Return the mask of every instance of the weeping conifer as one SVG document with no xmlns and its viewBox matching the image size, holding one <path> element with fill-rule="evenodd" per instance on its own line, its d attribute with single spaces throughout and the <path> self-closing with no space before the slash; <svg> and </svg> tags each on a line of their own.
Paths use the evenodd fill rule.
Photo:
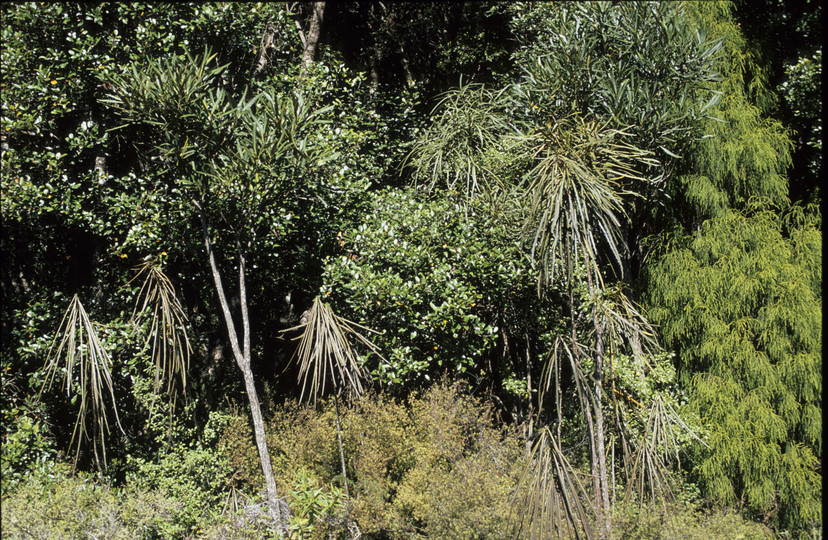
<svg viewBox="0 0 828 540">
<path fill-rule="evenodd" d="M 693 473 L 704 493 L 723 504 L 739 504 L 766 521 L 774 521 L 785 527 L 806 528 L 821 521 L 821 477 L 819 470 L 822 430 L 821 292 L 821 234 L 818 223 L 803 223 L 786 233 L 778 214 L 756 201 L 744 212 L 731 211 L 702 225 L 700 234 L 684 237 L 650 269 L 650 316 L 660 325 L 666 344 L 678 351 L 680 379 L 690 388 L 691 406 L 707 427 L 709 450 L 699 447 Z"/>
</svg>

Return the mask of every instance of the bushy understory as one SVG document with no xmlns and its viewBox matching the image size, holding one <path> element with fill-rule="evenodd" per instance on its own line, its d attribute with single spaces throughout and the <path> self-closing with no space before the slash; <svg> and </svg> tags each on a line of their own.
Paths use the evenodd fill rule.
<svg viewBox="0 0 828 540">
<path fill-rule="evenodd" d="M 403 403 L 383 395 L 373 395 L 339 406 L 346 474 L 342 472 L 336 429 L 336 404 L 330 399 L 312 407 L 289 402 L 271 409 L 268 434 L 280 491 L 289 494 L 291 538 L 409 538 L 509 538 L 512 534 L 517 509 L 512 504 L 520 488 L 521 473 L 528 455 L 524 439 L 495 420 L 491 405 L 469 395 L 464 385 L 445 381 Z M 209 448 L 176 447 L 155 463 L 141 463 L 123 485 L 113 487 L 86 473 L 72 474 L 67 464 L 46 465 L 3 496 L 3 538 L 256 538 L 279 537 L 257 502 L 262 483 L 251 427 L 243 416 L 223 415 L 221 435 Z M 612 537 L 617 538 L 767 538 L 770 530 L 730 513 L 705 509 L 696 500 L 665 506 L 619 505 Z"/>
</svg>

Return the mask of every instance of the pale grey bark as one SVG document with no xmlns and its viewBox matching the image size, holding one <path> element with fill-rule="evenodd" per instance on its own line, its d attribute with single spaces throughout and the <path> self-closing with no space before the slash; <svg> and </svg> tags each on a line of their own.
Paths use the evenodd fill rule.
<svg viewBox="0 0 828 540">
<path fill-rule="evenodd" d="M 306 38 L 300 22 L 298 20 L 294 20 L 302 45 L 304 52 L 304 49 L 307 45 L 307 38 Z"/>
<path fill-rule="evenodd" d="M 598 513 L 599 538 L 609 538 L 611 527 L 611 510 L 609 498 L 608 472 L 606 462 L 605 431 L 602 401 L 603 387 L 603 326 L 599 318 L 597 308 L 592 308 L 593 324 L 596 334 L 594 385 L 595 429 L 595 457 L 597 457 L 597 489 L 596 498 Z M 587 275 L 590 296 L 594 305 L 596 294 L 595 285 L 589 271 Z M 595 475 L 595 467 L 593 463 L 593 475 Z"/>
<path fill-rule="evenodd" d="M 533 389 L 531 376 L 532 370 L 531 343 L 528 333 L 524 333 L 524 337 L 526 344 L 525 354 L 526 368 L 527 373 L 526 378 L 527 382 L 528 404 L 528 416 L 529 422 L 528 427 L 527 448 L 529 448 L 529 442 L 534 436 L 534 408 L 532 399 Z M 556 386 L 556 392 L 560 393 L 557 389 L 560 386 Z"/>
<path fill-rule="evenodd" d="M 267 445 L 263 418 L 250 362 L 251 353 L 249 316 L 246 295 L 245 272 L 245 254 L 239 245 L 239 291 L 242 319 L 243 345 L 240 346 L 238 335 L 227 298 L 211 241 L 204 211 L 199 201 L 192 199 L 193 203 L 198 210 L 205 244 L 215 287 L 228 333 L 231 349 L 238 366 L 242 373 L 251 410 L 256 443 L 265 480 L 268 501 L 274 513 L 274 519 L 280 524 L 284 523 L 274 475 Z"/>
<path fill-rule="evenodd" d="M 379 74 L 378 67 L 382 59 L 382 48 L 376 44 L 371 58 L 370 77 L 371 81 L 369 90 L 371 97 L 375 94 L 379 85 Z"/>
<path fill-rule="evenodd" d="M 595 396 L 596 408 L 595 412 L 596 436 L 596 449 L 598 460 L 599 479 L 603 522 L 599 524 L 602 538 L 608 538 L 611 528 L 611 519 L 609 495 L 608 476 L 606 460 L 605 433 L 603 407 L 601 402 L 603 390 L 602 372 L 603 368 L 603 341 L 602 330 L 599 326 L 600 323 L 594 315 L 597 336 L 596 353 L 595 384 Z"/>
<path fill-rule="evenodd" d="M 416 83 L 410 70 L 410 64 L 407 55 L 399 41 L 400 40 L 396 40 L 396 45 L 400 56 L 403 69 L 406 80 L 407 85 L 411 88 Z"/>
</svg>

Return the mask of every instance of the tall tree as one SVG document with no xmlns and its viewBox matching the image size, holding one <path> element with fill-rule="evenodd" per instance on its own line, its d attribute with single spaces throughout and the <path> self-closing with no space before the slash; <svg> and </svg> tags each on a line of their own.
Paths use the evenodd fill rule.
<svg viewBox="0 0 828 540">
<path fill-rule="evenodd" d="M 58 329 L 65 306 L 76 292 L 95 327 L 104 329 L 99 337 L 111 356 L 114 388 L 126 434 L 114 434 L 109 443 L 122 464 L 135 445 L 149 421 L 135 401 L 139 399 L 138 381 L 146 375 L 142 350 L 126 328 L 130 326 L 129 306 L 111 299 L 138 295 L 138 288 L 129 283 L 130 267 L 143 258 L 163 258 L 170 251 L 168 270 L 177 286 L 186 285 L 189 293 L 183 303 L 194 319 L 204 322 L 202 309 L 212 303 L 199 284 L 202 272 L 188 264 L 192 211 L 171 191 L 157 168 L 125 140 L 142 138 L 135 131 L 120 139 L 107 130 L 117 124 L 110 109 L 100 101 L 111 86 L 111 76 L 125 72 L 130 63 L 178 53 L 184 41 L 198 48 L 209 42 L 216 43 L 218 56 L 232 64 L 223 75 L 228 87 L 248 78 L 260 20 L 279 12 L 266 5 L 239 7 L 228 4 L 154 6 L 140 3 L 91 5 L 74 3 L 42 5 L 18 3 L 2 5 L 3 122 L 2 195 L 2 321 L 4 350 L 8 331 L 21 336 L 21 347 L 4 356 L 4 364 L 27 379 L 35 396 L 41 385 L 49 343 L 19 332 L 35 320 L 19 315 L 21 309 L 39 319 L 36 324 Z M 47 418 L 59 448 L 68 443 L 72 433 L 70 410 L 55 393 L 44 397 Z M 209 324 L 190 326 L 192 341 L 203 343 Z M 206 371 L 196 370 L 191 381 L 207 382 Z M 207 355 L 196 348 L 195 365 L 202 367 Z M 200 398 L 198 414 L 212 407 Z M 139 446 L 150 449 L 154 444 L 145 438 Z M 89 466 L 87 453 L 79 461 L 80 467 Z M 170 246 L 183 248 L 175 253 Z"/>
<path fill-rule="evenodd" d="M 646 257 L 646 248 L 641 239 L 662 227 L 661 210 L 668 199 L 674 170 L 690 144 L 704 133 L 700 121 L 711 116 L 721 94 L 712 85 L 720 76 L 717 68 L 722 45 L 718 37 L 700 30 L 691 17 L 686 5 L 680 2 L 649 3 L 645 2 L 610 3 L 602 2 L 573 3 L 514 4 L 513 33 L 523 46 L 515 55 L 526 76 L 526 87 L 535 89 L 529 100 L 532 114 L 563 117 L 571 113 L 598 119 L 611 128 L 629 132 L 637 147 L 651 152 L 655 162 L 636 179 L 631 179 L 625 188 L 639 195 L 626 203 L 629 222 L 621 224 L 623 241 L 619 245 L 624 277 L 630 284 L 636 279 L 640 264 Z"/>
<path fill-rule="evenodd" d="M 741 208 L 754 196 L 766 197 L 782 208 L 788 204 L 788 183 L 786 172 L 791 163 L 792 142 L 785 127 L 767 114 L 775 96 L 765 74 L 733 18 L 733 5 L 728 2 L 688 2 L 688 14 L 710 35 L 722 40 L 721 80 L 714 83 L 714 88 L 722 94 L 722 99 L 713 107 L 710 118 L 705 119 L 702 127 L 705 137 L 693 142 L 686 159 L 679 164 L 676 177 L 670 188 L 671 195 L 680 202 L 680 211 L 672 216 L 677 222 L 689 229 L 697 228 L 703 219 L 717 215 L 726 208 Z"/>
<path fill-rule="evenodd" d="M 818 462 L 821 451 L 821 383 L 819 379 L 821 336 L 821 293 L 816 285 L 821 279 L 819 212 L 790 204 L 788 178 L 793 144 L 783 124 L 768 116 L 776 100 L 766 72 L 733 17 L 734 4 L 727 2 L 695 2 L 687 5 L 700 26 L 723 40 L 723 79 L 715 85 L 724 94 L 706 128 L 711 136 L 694 144 L 687 159 L 681 164 L 674 189 L 682 211 L 676 215 L 681 226 L 674 235 L 664 237 L 661 251 L 648 270 L 648 303 L 667 345 L 677 352 L 679 376 L 690 392 L 690 403 L 707 427 L 709 450 L 698 448 L 693 472 L 704 494 L 724 504 L 738 504 L 764 521 L 786 528 L 806 530 L 821 521 Z"/>
<path fill-rule="evenodd" d="M 562 347 L 570 357 L 584 417 L 587 423 L 594 501 L 600 538 L 608 538 L 611 530 L 610 476 L 608 471 L 606 438 L 609 427 L 605 410 L 605 376 L 612 376 L 612 368 L 605 363 L 613 346 L 639 357 L 646 351 L 639 346 L 651 333 L 645 319 L 614 317 L 628 306 L 622 294 L 618 298 L 622 301 L 614 305 L 605 294 L 604 273 L 599 255 L 599 246 L 607 246 L 617 262 L 621 260 L 619 252 L 621 221 L 625 216 L 621 182 L 640 179 L 639 169 L 652 162 L 647 153 L 623 141 L 625 134 L 576 117 L 537 125 L 522 137 L 525 147 L 524 161 L 528 161 L 530 169 L 525 176 L 527 185 L 524 196 L 529 204 L 527 226 L 532 239 L 530 252 L 541 268 L 541 291 L 552 285 L 556 269 L 560 269 L 568 298 L 570 317 L 570 334 Z M 586 333 L 578 326 L 579 311 L 588 317 L 589 323 Z M 563 363 L 553 352 L 551 370 L 560 370 Z M 560 385 L 552 385 L 549 375 L 544 389 L 560 393 Z M 574 290 L 586 289 L 585 298 L 577 299 Z M 588 374 L 584 363 L 588 357 L 593 371 Z"/>
<path fill-rule="evenodd" d="M 691 389 L 691 404 L 706 427 L 710 449 L 698 448 L 693 474 L 706 494 L 723 504 L 739 504 L 766 522 L 803 530 L 821 522 L 821 476 L 819 472 L 822 437 L 821 286 L 821 220 L 815 209 L 795 208 L 782 216 L 762 202 L 753 202 L 744 213 L 731 211 L 703 223 L 698 234 L 676 238 L 650 269 L 649 302 L 653 319 L 659 324 L 666 344 L 678 353 L 680 380 Z"/>
<path fill-rule="evenodd" d="M 607 462 L 606 377 L 614 378 L 614 357 L 619 354 L 630 354 L 640 366 L 647 363 L 646 355 L 659 350 L 646 319 L 623 294 L 604 284 L 609 265 L 621 263 L 620 238 L 628 192 L 623 185 L 642 180 L 641 169 L 656 164 L 648 153 L 628 143 L 629 134 L 573 113 L 557 118 L 554 113 L 538 107 L 537 112 L 510 118 L 505 110 L 530 111 L 540 90 L 530 78 L 510 92 L 491 93 L 473 84 L 448 93 L 435 111 L 434 123 L 412 152 L 410 161 L 425 188 L 445 187 L 449 194 L 461 193 L 468 201 L 484 195 L 491 202 L 502 200 L 513 210 L 500 216 L 524 220 L 522 235 L 529 256 L 538 266 L 538 292 L 542 296 L 562 295 L 569 313 L 569 331 L 558 337 L 550 357 L 542 393 L 548 391 L 555 396 L 559 427 L 563 421 L 560 404 L 564 394 L 559 380 L 564 367 L 571 373 L 587 432 L 593 496 L 599 537 L 609 537 L 611 528 L 610 472 Z M 532 507 L 543 508 L 562 504 L 574 507 L 579 490 L 546 491 L 548 484 L 534 479 L 529 482 L 537 489 L 526 502 Z M 555 466 L 535 468 L 535 474 L 555 474 L 561 480 L 573 476 L 565 460 L 548 458 Z M 537 445 L 560 445 L 560 428 L 557 437 L 541 435 Z M 498 167 L 486 166 L 498 160 L 510 155 L 512 163 Z M 500 172 L 515 175 L 516 170 L 520 176 L 500 181 Z M 535 448 L 536 455 L 547 456 L 550 450 Z M 534 531 L 547 530 L 534 523 L 529 527 Z M 552 519 L 547 514 L 532 519 Z M 537 500 L 552 497 L 542 504 Z"/>
<path fill-rule="evenodd" d="M 140 72 L 135 66 L 127 76 L 117 79 L 113 92 L 106 102 L 118 111 L 126 125 L 155 126 L 152 145 L 182 193 L 195 209 L 201 228 L 210 271 L 234 358 L 242 374 L 252 416 L 255 437 L 268 495 L 276 521 L 281 524 L 283 518 L 267 445 L 261 408 L 251 366 L 251 326 L 248 296 L 248 258 L 259 236 L 275 225 L 270 216 L 272 210 L 287 194 L 298 175 L 307 173 L 310 163 L 323 163 L 328 156 L 308 141 L 308 133 L 326 109 L 311 110 L 300 94 L 276 95 L 265 91 L 249 100 L 242 96 L 238 102 L 216 84 L 225 67 L 210 67 L 212 57 L 205 54 L 199 57 L 176 58 L 155 63 Z M 225 226 L 224 255 L 234 257 L 238 273 L 237 284 L 232 300 L 238 305 L 238 313 L 233 313 L 216 247 L 217 225 Z"/>
<path fill-rule="evenodd" d="M 560 336 L 551 352 L 543 388 L 553 394 L 561 423 L 561 372 L 565 365 L 573 380 L 590 447 L 592 488 L 599 535 L 610 535 L 611 503 L 607 437 L 609 428 L 618 428 L 618 441 L 629 437 L 613 394 L 607 395 L 606 380 L 618 381 L 619 355 L 630 357 L 644 372 L 655 368 L 650 362 L 660 349 L 644 314 L 618 290 L 604 281 L 614 276 L 628 276 L 632 249 L 641 256 L 642 218 L 653 232 L 658 224 L 649 214 L 666 198 L 670 171 L 681 152 L 699 135 L 699 121 L 709 114 L 719 95 L 703 87 L 717 78 L 715 67 L 721 43 L 698 32 L 682 6 L 639 4 L 546 5 L 550 21 L 536 21 L 552 43 L 540 45 L 525 55 L 525 77 L 508 93 L 487 93 L 483 89 L 463 86 L 447 95 L 435 111 L 435 122 L 412 152 L 410 163 L 430 190 L 440 185 L 474 198 L 478 193 L 503 196 L 524 220 L 528 251 L 540 268 L 539 291 L 562 295 L 570 313 L 569 334 Z M 639 466 L 627 471 L 631 482 L 636 473 L 648 476 L 652 493 L 664 489 L 665 460 L 650 459 L 676 447 L 656 429 L 657 422 L 645 421 L 650 436 L 635 440 L 630 462 L 660 464 L 644 473 Z M 661 420 L 683 430 L 688 427 L 657 395 L 649 393 L 646 407 Z M 561 486 L 568 474 L 557 460 Z M 651 35 L 642 48 L 639 33 Z M 639 221 L 630 225 L 630 213 Z"/>
</svg>

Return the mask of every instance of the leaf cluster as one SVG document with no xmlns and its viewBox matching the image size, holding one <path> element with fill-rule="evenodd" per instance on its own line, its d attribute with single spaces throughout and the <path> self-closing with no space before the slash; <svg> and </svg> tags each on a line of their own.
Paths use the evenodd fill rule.
<svg viewBox="0 0 828 540">
<path fill-rule="evenodd" d="M 548 118 L 549 112 L 561 117 L 573 113 L 607 122 L 615 129 L 630 128 L 639 147 L 654 152 L 662 164 L 674 157 L 695 134 L 695 122 L 707 115 L 720 96 L 711 90 L 711 83 L 719 79 L 717 62 L 722 43 L 691 24 L 681 3 L 658 4 L 593 2 L 564 5 L 545 5 L 530 11 L 519 10 L 512 22 L 515 34 L 520 36 L 525 46 L 516 54 L 532 89 L 532 104 Z"/>
<path fill-rule="evenodd" d="M 451 201 L 431 201 L 412 192 L 379 192 L 363 223 L 342 235 L 342 255 L 328 260 L 325 279 L 332 301 L 346 305 L 348 316 L 380 332 L 373 340 L 386 354 L 388 362 L 375 365 L 373 375 L 382 383 L 400 385 L 436 379 L 444 369 L 462 376 L 479 377 L 500 333 L 504 332 L 518 339 L 528 332 L 534 334 L 537 329 L 530 321 L 540 316 L 534 309 L 538 306 L 528 261 L 500 234 L 507 233 L 505 225 L 489 218 L 483 208 L 467 210 Z"/>
</svg>

